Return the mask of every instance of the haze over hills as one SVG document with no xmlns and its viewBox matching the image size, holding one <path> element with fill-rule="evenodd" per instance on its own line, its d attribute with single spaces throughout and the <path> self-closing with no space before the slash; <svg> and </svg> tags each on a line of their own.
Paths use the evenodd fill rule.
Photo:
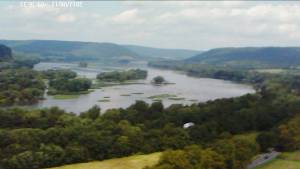
<svg viewBox="0 0 300 169">
<path fill-rule="evenodd" d="M 167 49 L 163 49 L 143 47 L 139 46 L 125 45 L 120 45 L 112 43 L 106 43 L 84 42 L 65 41 L 43 40 L 0 40 L 0 44 L 6 45 L 12 48 L 16 52 L 21 53 L 32 54 L 37 55 L 44 59 L 52 59 L 67 61 L 90 60 L 94 60 L 116 62 L 145 61 L 161 59 L 184 59 L 196 54 L 200 52 L 196 51 L 189 50 Z"/>
<path fill-rule="evenodd" d="M 109 43 L 100 43 L 82 42 L 60 41 L 37 40 L 15 41 L 11 41 L 1 40 L 0 43 L 8 46 L 12 48 L 16 52 L 28 54 L 32 54 L 37 55 L 44 59 L 54 59 L 66 61 L 89 60 L 120 60 L 124 58 L 131 60 L 139 58 L 137 54 L 121 46 L 115 44 Z"/>
<path fill-rule="evenodd" d="M 0 40 L 0 44 L 3 44 L 11 48 L 14 52 L 37 56 L 45 60 L 76 61 L 94 61 L 96 60 L 105 63 L 125 63 L 139 61 L 149 61 L 172 60 L 182 60 L 186 63 L 197 63 L 231 67 L 241 67 L 245 68 L 258 67 L 287 67 L 300 65 L 300 47 L 254 47 L 220 48 L 212 49 L 208 51 L 204 52 L 194 50 L 176 49 L 164 49 L 132 45 L 122 45 L 111 43 L 80 42 L 70 41 L 38 40 Z"/>
<path fill-rule="evenodd" d="M 148 47 L 133 45 L 124 45 L 125 47 L 142 56 L 146 58 L 159 58 L 175 60 L 174 59 L 178 60 L 185 59 L 186 59 L 190 57 L 201 53 L 202 51 L 193 50 L 179 49 L 168 49 L 156 48 Z"/>
<path fill-rule="evenodd" d="M 300 47 L 242 47 L 240 48 L 218 48 L 207 51 L 192 57 L 185 60 L 187 64 L 188 63 L 199 63 L 216 65 L 227 66 L 258 66 L 280 66 L 278 67 L 296 66 L 300 64 Z"/>
<path fill-rule="evenodd" d="M 10 48 L 4 45 L 0 45 L 0 61 L 2 61 L 11 60 L 12 58 L 12 52 Z"/>
</svg>

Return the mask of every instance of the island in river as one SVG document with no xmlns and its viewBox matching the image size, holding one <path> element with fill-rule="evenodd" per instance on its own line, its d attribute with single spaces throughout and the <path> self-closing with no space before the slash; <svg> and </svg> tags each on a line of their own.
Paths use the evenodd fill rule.
<svg viewBox="0 0 300 169">
<path fill-rule="evenodd" d="M 77 97 L 67 97 L 64 99 L 60 99 L 60 97 L 50 96 L 45 93 L 45 99 L 37 103 L 34 107 L 41 108 L 56 106 L 62 109 L 78 114 L 89 109 L 94 105 L 99 105 L 103 111 L 112 108 L 125 108 L 131 105 L 137 100 L 142 100 L 148 103 L 151 103 L 155 101 L 161 101 L 165 106 L 169 106 L 172 104 L 191 104 L 199 102 L 203 102 L 220 98 L 224 98 L 235 97 L 250 93 L 254 93 L 255 91 L 250 85 L 239 84 L 228 81 L 206 78 L 199 78 L 191 77 L 179 72 L 168 70 L 162 70 L 148 67 L 144 67 L 139 67 L 144 70 L 147 70 L 148 74 L 147 78 L 142 80 L 137 80 L 136 83 L 112 86 L 108 86 L 96 89 L 89 93 L 80 95 Z M 42 62 L 34 66 L 36 70 L 59 69 L 70 69 L 76 72 L 80 76 L 95 80 L 98 73 L 114 70 L 138 68 L 136 67 L 106 67 L 102 66 L 84 67 L 78 67 L 79 64 Z M 161 76 L 163 77 L 172 84 L 159 86 L 151 84 L 152 79 L 157 76 Z"/>
</svg>

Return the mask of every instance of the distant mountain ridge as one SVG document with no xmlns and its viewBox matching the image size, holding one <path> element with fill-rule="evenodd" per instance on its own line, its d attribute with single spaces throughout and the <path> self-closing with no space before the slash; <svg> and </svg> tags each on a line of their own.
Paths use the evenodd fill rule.
<svg viewBox="0 0 300 169">
<path fill-rule="evenodd" d="M 199 63 L 216 65 L 229 66 L 233 66 L 237 65 L 244 66 L 253 66 L 257 65 L 272 66 L 296 66 L 300 65 L 300 47 L 242 47 L 238 48 L 218 48 L 210 50 L 194 56 L 185 60 L 186 63 Z"/>
<path fill-rule="evenodd" d="M 114 60 L 119 59 L 122 57 L 128 57 L 131 59 L 137 59 L 138 56 L 139 55 L 123 47 L 115 44 L 109 43 L 103 43 L 83 42 L 61 41 L 36 40 L 16 41 L 4 40 L 0 40 L 0 44 L 4 44 L 12 48 L 14 51 L 22 53 L 39 55 L 41 58 L 73 61 L 82 60 Z"/>
<path fill-rule="evenodd" d="M 96 60 L 105 62 L 134 61 L 144 61 L 160 59 L 185 59 L 200 52 L 186 50 L 168 49 L 149 48 L 147 47 L 126 45 L 122 45 L 111 43 L 84 42 L 74 41 L 67 41 L 45 40 L 0 40 L 0 44 L 6 45 L 12 48 L 16 52 L 37 55 L 44 59 L 54 59 L 67 61 Z M 147 54 L 143 53 L 143 50 L 146 50 Z"/>
<path fill-rule="evenodd" d="M 138 54 L 141 56 L 146 57 L 158 58 L 176 60 L 180 60 L 189 58 L 191 56 L 196 55 L 201 53 L 202 51 L 193 50 L 181 49 L 166 49 L 158 48 L 148 47 L 133 45 L 122 45 L 129 49 Z"/>
</svg>

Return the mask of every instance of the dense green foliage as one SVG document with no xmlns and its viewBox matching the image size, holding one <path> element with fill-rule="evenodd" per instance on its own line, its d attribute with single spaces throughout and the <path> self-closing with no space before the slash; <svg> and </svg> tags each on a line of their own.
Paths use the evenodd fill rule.
<svg viewBox="0 0 300 169">
<path fill-rule="evenodd" d="M 176 150 L 168 151 L 164 152 L 160 159 L 159 163 L 155 166 L 146 168 L 147 169 L 245 169 L 251 160 L 251 158 L 258 152 L 258 147 L 256 143 L 250 140 L 245 139 L 241 138 L 228 138 L 224 139 L 221 139 L 215 142 L 206 148 L 202 148 L 198 146 L 190 146 L 186 147 L 182 150 Z"/>
<path fill-rule="evenodd" d="M 29 69 L 24 68 L 22 69 L 5 69 L 0 71 L 0 105 L 2 106 L 6 106 L 15 105 L 22 104 L 20 105 L 36 103 L 37 101 L 43 97 L 45 86 L 39 73 L 39 72 Z"/>
<path fill-rule="evenodd" d="M 101 109 L 95 105 L 89 110 L 78 115 L 71 114 L 57 108 L 53 108 L 38 110 L 28 110 L 20 108 L 0 109 L 0 169 L 35 169 L 56 166 L 63 164 L 100 160 L 125 156 L 138 153 L 148 153 L 168 150 L 163 155 L 159 163 L 152 168 L 167 169 L 245 169 L 254 155 L 261 151 L 265 151 L 269 148 L 275 148 L 279 150 L 295 150 L 300 149 L 300 122 L 299 107 L 300 81 L 298 75 L 282 75 L 266 74 L 245 70 L 238 71 L 230 68 L 214 68 L 207 65 L 182 65 L 177 62 L 167 64 L 162 63 L 161 67 L 185 71 L 190 75 L 200 77 L 210 77 L 249 83 L 253 84 L 257 90 L 257 94 L 250 94 L 235 98 L 222 99 L 186 106 L 178 104 L 165 108 L 161 102 L 155 102 L 150 105 L 142 101 L 138 101 L 126 109 L 114 109 L 101 113 Z M 49 70 L 41 73 L 27 68 L 21 69 L 1 69 L 0 76 L 0 101 L 1 105 L 25 104 L 35 102 L 41 98 L 45 87 L 42 79 L 48 79 L 50 93 L 70 93 L 86 91 L 91 87 L 91 80 L 78 78 L 75 72 L 68 70 Z M 120 82 L 146 78 L 148 72 L 137 69 L 120 72 L 109 72 L 98 75 L 98 79 L 103 81 Z M 248 133 L 255 131 L 259 133 L 256 139 L 247 139 L 236 137 L 236 135 Z M 191 121 L 194 125 L 184 130 L 183 125 Z"/>
<path fill-rule="evenodd" d="M 77 74 L 74 72 L 70 70 L 48 70 L 43 72 L 44 76 L 49 80 L 49 89 L 48 93 L 51 94 L 72 94 L 80 92 L 84 92 L 89 91 L 87 90 L 91 88 L 92 83 L 90 79 L 84 78 L 76 78 Z"/>
<path fill-rule="evenodd" d="M 40 110 L 5 109 L 0 111 L 0 146 L 1 150 L 0 155 L 1 166 L 5 169 L 13 168 L 18 169 L 31 169 L 92 160 L 99 160 L 130 155 L 138 152 L 147 153 L 172 149 L 180 149 L 193 144 L 201 145 L 203 149 L 194 149 L 198 153 L 183 156 L 188 158 L 200 156 L 192 165 L 189 159 L 186 165 L 197 166 L 216 165 L 228 169 L 243 169 L 250 161 L 252 156 L 257 153 L 255 143 L 240 139 L 235 139 L 230 135 L 245 133 L 252 131 L 269 131 L 281 126 L 286 120 L 293 118 L 299 107 L 298 99 L 294 99 L 287 93 L 283 95 L 279 93 L 287 90 L 277 90 L 283 80 L 267 80 L 268 86 L 264 88 L 258 93 L 235 98 L 217 100 L 189 106 L 173 105 L 166 109 L 159 101 L 149 105 L 143 101 L 138 101 L 127 109 L 120 109 L 108 110 L 101 116 L 99 107 L 94 107 L 78 116 L 66 113 L 56 108 Z M 165 155 L 160 165 L 170 164 L 172 169 L 172 164 L 180 154 L 185 154 L 186 149 L 173 152 L 175 160 Z M 290 141 L 282 133 L 278 145 L 286 146 L 284 140 Z M 192 122 L 196 124 L 186 130 L 181 127 L 188 122 Z M 296 146 L 297 139 L 294 138 L 290 145 Z M 291 122 L 287 126 L 293 126 L 295 122 Z"/>
<path fill-rule="evenodd" d="M 97 79 L 101 81 L 108 82 L 123 82 L 129 80 L 134 80 L 145 79 L 147 76 L 147 71 L 139 69 L 129 69 L 131 70 L 123 71 L 117 71 L 107 72 L 103 72 L 97 75 Z"/>
<path fill-rule="evenodd" d="M 285 67 L 296 66 L 300 64 L 300 60 L 299 56 L 300 52 L 300 48 L 296 47 L 247 47 L 243 48 L 223 48 L 213 49 L 195 56 L 186 60 L 187 62 L 192 63 L 203 63 L 222 66 L 237 67 L 246 67 L 250 68 L 257 67 L 265 67 L 269 66 L 274 67 L 274 66 L 279 67 Z"/>
<path fill-rule="evenodd" d="M 269 131 L 260 133 L 257 138 L 257 141 L 260 146 L 262 151 L 267 151 L 268 148 L 275 148 L 280 151 L 299 151 L 300 149 L 300 117 L 299 112 L 293 116 L 288 120 L 285 122 L 274 128 L 273 128 Z"/>
</svg>

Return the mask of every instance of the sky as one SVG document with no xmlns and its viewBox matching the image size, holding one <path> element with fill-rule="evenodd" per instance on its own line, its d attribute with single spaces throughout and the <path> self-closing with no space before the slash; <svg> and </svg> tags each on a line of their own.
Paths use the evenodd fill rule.
<svg viewBox="0 0 300 169">
<path fill-rule="evenodd" d="M 100 1 L 82 1 L 82 7 L 55 7 L 48 5 L 44 7 L 30 6 L 25 6 L 21 4 L 25 1 L 0 1 L 0 39 L 23 40 L 33 39 L 54 40 L 86 41 L 95 42 L 109 42 L 121 44 L 130 44 L 163 48 L 178 48 L 204 50 L 220 47 L 265 46 L 300 46 L 300 1 L 268 1 L 264 2 L 250 1 L 166 1 L 162 2 L 154 1 L 120 1 L 106 2 Z"/>
</svg>

